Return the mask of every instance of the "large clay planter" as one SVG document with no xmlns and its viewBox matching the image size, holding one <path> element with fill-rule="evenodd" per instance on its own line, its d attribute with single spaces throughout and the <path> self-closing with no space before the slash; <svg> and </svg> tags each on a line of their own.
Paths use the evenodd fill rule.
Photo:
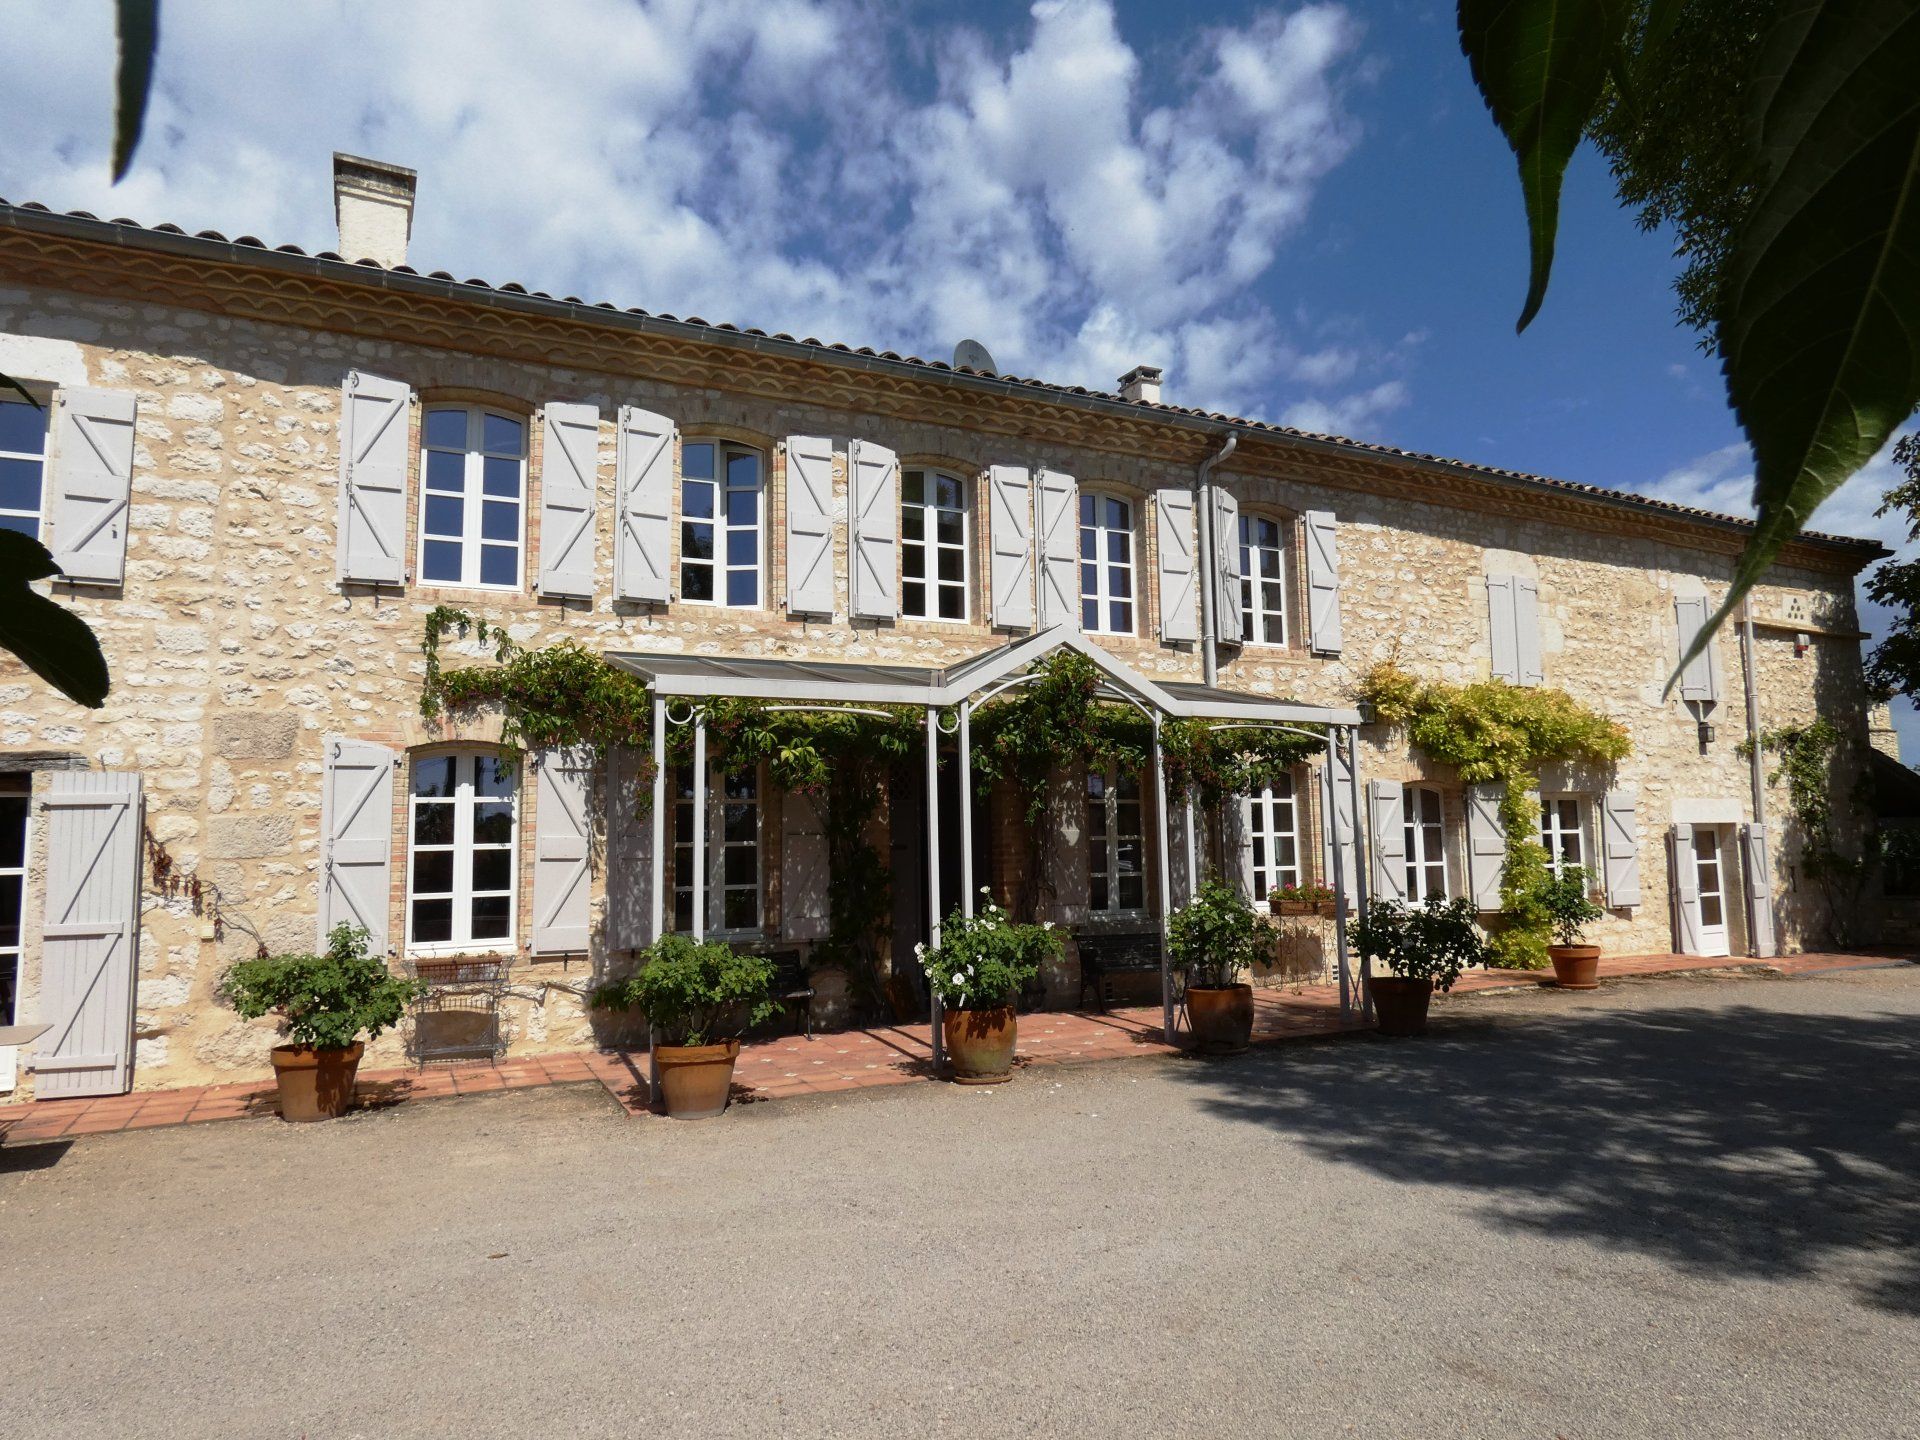
<svg viewBox="0 0 1920 1440">
<path fill-rule="evenodd" d="M 1388 976 L 1373 976 L 1370 987 L 1379 1033 L 1385 1036 L 1406 1037 L 1423 1035 L 1426 1031 L 1429 1007 L 1433 989 L 1433 980 Z"/>
<path fill-rule="evenodd" d="M 307 1122 L 342 1116 L 353 1104 L 355 1075 L 365 1047 L 362 1041 L 345 1048 L 323 1049 L 295 1045 L 275 1046 L 271 1051 L 282 1118 L 291 1122 Z"/>
<path fill-rule="evenodd" d="M 653 1054 L 667 1116 L 680 1119 L 708 1118 L 719 1115 L 727 1108 L 735 1065 L 742 1044 L 736 1039 L 717 1044 L 697 1046 L 657 1046 Z"/>
<path fill-rule="evenodd" d="M 1597 970 L 1602 950 L 1597 945 L 1552 945 L 1549 950 L 1559 988 L 1574 990 L 1596 990 L 1599 984 Z"/>
<path fill-rule="evenodd" d="M 1017 1032 L 1016 1008 L 1009 1005 L 989 1009 L 960 1009 L 945 1011 L 942 1018 L 943 1041 L 952 1079 L 961 1084 L 1000 1084 L 1010 1079 Z"/>
<path fill-rule="evenodd" d="M 1188 987 L 1185 993 L 1189 1021 L 1196 1051 L 1205 1054 L 1232 1054 L 1246 1050 L 1250 1043 L 1254 1017 L 1253 992 L 1250 983 L 1222 987 Z"/>
</svg>

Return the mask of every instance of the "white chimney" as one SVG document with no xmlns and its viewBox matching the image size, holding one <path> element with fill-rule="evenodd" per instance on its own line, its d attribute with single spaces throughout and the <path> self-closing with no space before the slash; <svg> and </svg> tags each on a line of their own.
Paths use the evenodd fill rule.
<svg viewBox="0 0 1920 1440">
<path fill-rule="evenodd" d="M 333 157 L 335 211 L 339 237 L 338 252 L 346 261 L 371 260 L 383 267 L 392 268 L 405 262 L 417 181 L 416 171 L 404 167 L 336 152 Z"/>
<path fill-rule="evenodd" d="M 1162 371 L 1158 366 L 1139 365 L 1120 378 L 1119 384 L 1121 397 L 1130 402 L 1160 403 Z"/>
</svg>

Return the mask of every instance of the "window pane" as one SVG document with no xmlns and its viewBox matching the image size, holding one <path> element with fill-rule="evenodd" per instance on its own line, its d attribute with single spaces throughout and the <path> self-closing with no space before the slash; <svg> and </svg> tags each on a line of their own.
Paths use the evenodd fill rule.
<svg viewBox="0 0 1920 1440">
<path fill-rule="evenodd" d="M 944 545 L 959 546 L 964 542 L 964 520 L 962 515 L 953 511 L 943 511 L 936 514 L 937 540 Z"/>
<path fill-rule="evenodd" d="M 449 803 L 423 803 L 415 805 L 413 813 L 413 839 L 416 844 L 429 845 L 449 845 L 454 840 L 454 807 Z"/>
<path fill-rule="evenodd" d="M 1144 909 L 1144 880 L 1141 875 L 1121 875 L 1119 882 L 1119 908 L 1130 910 Z"/>
<path fill-rule="evenodd" d="M 1100 614 L 1099 601 L 1092 599 L 1085 599 L 1082 606 L 1082 628 L 1088 630 L 1097 632 L 1100 628 L 1099 618 Z"/>
<path fill-rule="evenodd" d="M 909 616 L 926 616 L 926 587 L 923 582 L 915 580 L 903 581 L 903 608 Z"/>
<path fill-rule="evenodd" d="M 682 476 L 688 478 L 713 479 L 715 475 L 714 464 L 714 445 L 705 442 L 682 445 Z"/>
<path fill-rule="evenodd" d="M 509 935 L 510 897 L 503 895 L 477 896 L 471 901 L 472 937 L 476 940 L 502 939 Z"/>
<path fill-rule="evenodd" d="M 730 886 L 757 885 L 758 875 L 757 859 L 754 850 L 747 846 L 728 846 L 725 852 L 723 876 L 725 883 Z"/>
<path fill-rule="evenodd" d="M 1262 577 L 1270 579 L 1279 578 L 1281 571 L 1281 556 L 1277 550 L 1262 549 L 1260 553 L 1260 573 Z M 1277 600 L 1268 602 L 1277 605 Z"/>
<path fill-rule="evenodd" d="M 729 487 L 726 493 L 726 518 L 731 527 L 745 527 L 750 536 L 757 527 L 759 497 L 757 489 L 742 490 Z"/>
<path fill-rule="evenodd" d="M 475 891 L 506 891 L 512 888 L 512 851 L 506 848 L 476 850 L 472 856 L 472 886 Z"/>
<path fill-rule="evenodd" d="M 520 507 L 517 502 L 493 500 L 487 500 L 482 507 L 482 537 L 488 540 L 518 543 L 519 535 L 519 521 Z"/>
<path fill-rule="evenodd" d="M 460 492 L 464 490 L 465 457 L 461 454 L 433 450 L 425 453 L 425 481 L 427 488 L 447 492 Z"/>
<path fill-rule="evenodd" d="M 519 460 L 487 456 L 483 462 L 483 490 L 490 496 L 504 497 L 518 499 L 520 491 L 521 464 Z"/>
<path fill-rule="evenodd" d="M 0 876 L 0 947 L 16 951 L 21 945 L 21 922 L 23 875 Z M 12 963 L 10 956 L 3 964 L 11 971 Z"/>
<path fill-rule="evenodd" d="M 523 426 L 519 421 L 506 417 L 493 414 L 485 414 L 482 421 L 483 449 L 494 455 L 520 456 L 523 452 Z"/>
<path fill-rule="evenodd" d="M 1124 564 L 1129 559 L 1129 535 L 1123 531 L 1110 531 L 1107 537 L 1107 557 L 1110 561 Z"/>
<path fill-rule="evenodd" d="M 695 564 L 682 567 L 682 595 L 684 599 L 696 601 L 711 601 L 714 597 L 712 569 L 705 564 Z"/>
<path fill-rule="evenodd" d="M 427 534 L 457 538 L 462 535 L 464 506 L 462 497 L 455 495 L 430 494 L 426 498 L 423 528 Z"/>
<path fill-rule="evenodd" d="M 925 548 L 919 544 L 907 544 L 902 551 L 902 568 L 903 578 L 919 580 L 925 578 Z"/>
<path fill-rule="evenodd" d="M 0 401 L 0 450 L 37 454 L 44 454 L 47 419 L 47 411 L 18 401 Z"/>
<path fill-rule="evenodd" d="M 412 765 L 412 793 L 417 796 L 430 796 L 451 797 L 454 793 L 456 757 L 448 755 L 417 758 Z"/>
<path fill-rule="evenodd" d="M 726 893 L 724 923 L 726 929 L 741 930 L 754 928 L 758 925 L 757 894 L 751 890 L 731 890 Z"/>
<path fill-rule="evenodd" d="M 29 802 L 26 796 L 0 796 L 0 867 L 15 868 L 22 867 L 25 862 L 24 848 Z"/>
<path fill-rule="evenodd" d="M 728 803 L 723 806 L 723 839 L 729 842 L 753 842 L 757 836 L 756 807 L 751 804 L 737 803 Z"/>
<path fill-rule="evenodd" d="M 939 579 L 956 583 L 964 578 L 964 554 L 957 550 L 943 549 L 938 552 L 938 563 Z"/>
<path fill-rule="evenodd" d="M 950 476 L 940 475 L 935 477 L 935 503 L 948 510 L 959 511 L 965 506 L 961 482 Z"/>
<path fill-rule="evenodd" d="M 752 453 L 734 453 L 727 456 L 727 483 L 730 488 L 750 488 L 757 491 L 759 480 L 759 457 Z"/>
<path fill-rule="evenodd" d="M 1098 550 L 1097 543 L 1098 531 L 1091 529 L 1083 528 L 1080 533 L 1080 558 L 1084 561 L 1092 561 L 1097 559 Z"/>
<path fill-rule="evenodd" d="M 691 890 L 677 890 L 674 899 L 672 924 L 674 929 L 681 932 L 691 931 L 692 925 L 692 897 Z"/>
<path fill-rule="evenodd" d="M 1112 530 L 1125 531 L 1130 529 L 1130 517 L 1127 503 L 1119 499 L 1107 498 L 1105 510 L 1105 525 Z"/>
<path fill-rule="evenodd" d="M 758 603 L 757 572 L 750 570 L 729 572 L 727 583 L 727 604 L 735 606 L 752 606 Z"/>
<path fill-rule="evenodd" d="M 940 618 L 959 620 L 966 619 L 966 600 L 964 588 L 956 587 L 942 587 L 939 593 Z"/>
<path fill-rule="evenodd" d="M 1096 873 L 1091 877 L 1090 888 L 1090 898 L 1091 908 L 1097 911 L 1109 909 L 1109 897 L 1108 882 L 1104 873 Z"/>
<path fill-rule="evenodd" d="M 500 757 L 491 755 L 481 755 L 474 758 L 476 792 L 483 796 L 511 796 L 514 790 L 515 770 L 510 762 Z"/>
<path fill-rule="evenodd" d="M 420 850 L 413 855 L 412 879 L 413 889 L 417 894 L 436 895 L 451 893 L 453 889 L 454 855 L 450 850 Z"/>
<path fill-rule="evenodd" d="M 1111 597 L 1131 598 L 1131 570 L 1118 566 L 1108 566 L 1109 593 Z"/>
<path fill-rule="evenodd" d="M 916 507 L 904 508 L 902 514 L 902 537 L 904 541 L 917 543 L 923 541 L 925 536 L 925 511 Z"/>
<path fill-rule="evenodd" d="M 433 409 L 426 412 L 424 427 L 425 444 L 455 450 L 464 450 L 467 442 L 468 415 L 463 409 Z"/>
<path fill-rule="evenodd" d="M 420 943 L 440 943 L 452 938 L 452 899 L 416 900 L 413 905 L 412 939 Z"/>
<path fill-rule="evenodd" d="M 683 518 L 701 520 L 713 519 L 715 487 L 708 483 L 696 482 L 687 484 L 683 489 L 682 506 Z"/>
<path fill-rule="evenodd" d="M 424 580 L 433 581 L 459 582 L 461 578 L 461 547 L 459 542 L 428 540 L 423 547 L 422 575 Z"/>
<path fill-rule="evenodd" d="M 727 559 L 731 566 L 755 566 L 758 561 L 758 536 L 755 530 L 730 529 L 727 534 Z"/>
<path fill-rule="evenodd" d="M 1123 634 L 1131 633 L 1133 626 L 1132 606 L 1129 602 L 1115 601 L 1110 606 L 1109 629 L 1113 632 Z"/>
<path fill-rule="evenodd" d="M 487 545 L 482 547 L 480 583 L 491 585 L 511 586 L 518 584 L 518 546 Z"/>
<path fill-rule="evenodd" d="M 6 458 L 0 460 L 0 508 L 18 510 L 36 511 L 40 508 L 42 461 Z"/>
<path fill-rule="evenodd" d="M 708 523 L 682 523 L 682 554 L 684 560 L 705 562 L 713 559 L 713 541 L 714 527 Z"/>
<path fill-rule="evenodd" d="M 1080 518 L 1083 526 L 1091 526 L 1095 524 L 1097 510 L 1095 498 L 1090 495 L 1082 495 L 1080 501 Z"/>
<path fill-rule="evenodd" d="M 922 505 L 924 497 L 924 472 L 919 470 L 907 470 L 902 473 L 901 488 L 902 504 L 910 507 Z"/>
<path fill-rule="evenodd" d="M 512 838 L 513 817 L 511 803 L 483 802 L 475 804 L 474 811 L 473 832 L 475 844 L 509 844 Z"/>
</svg>

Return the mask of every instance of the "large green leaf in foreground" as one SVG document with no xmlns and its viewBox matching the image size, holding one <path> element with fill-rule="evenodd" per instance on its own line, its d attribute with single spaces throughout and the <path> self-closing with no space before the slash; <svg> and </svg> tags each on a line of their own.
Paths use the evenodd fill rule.
<svg viewBox="0 0 1920 1440">
<path fill-rule="evenodd" d="M 67 697 L 85 706 L 100 708 L 110 687 L 107 665 L 95 635 L 77 615 L 30 588 L 30 582 L 60 573 L 48 551 L 37 541 L 15 531 L 0 528 L 0 648 L 12 653 Z"/>
</svg>

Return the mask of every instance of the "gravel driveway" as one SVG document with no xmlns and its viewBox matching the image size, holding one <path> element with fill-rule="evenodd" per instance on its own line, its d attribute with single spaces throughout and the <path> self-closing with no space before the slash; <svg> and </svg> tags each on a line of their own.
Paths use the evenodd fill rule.
<svg viewBox="0 0 1920 1440">
<path fill-rule="evenodd" d="M 1683 979 L 1617 984 L 1594 996 L 1489 996 L 1452 1002 L 1430 1040 L 1285 1046 L 1229 1061 L 1143 1060 L 1025 1074 L 998 1090 L 927 1086 L 750 1106 L 701 1125 L 625 1119 L 596 1086 L 439 1101 L 305 1129 L 252 1120 L 0 1151 L 0 1285 L 12 1331 L 0 1357 L 0 1413 L 19 1436 L 775 1436 L 1854 1436 L 1916 1435 L 1920 1338 L 1920 1135 L 1911 1098 L 1920 1030 L 1920 969 L 1802 980 Z"/>
</svg>

